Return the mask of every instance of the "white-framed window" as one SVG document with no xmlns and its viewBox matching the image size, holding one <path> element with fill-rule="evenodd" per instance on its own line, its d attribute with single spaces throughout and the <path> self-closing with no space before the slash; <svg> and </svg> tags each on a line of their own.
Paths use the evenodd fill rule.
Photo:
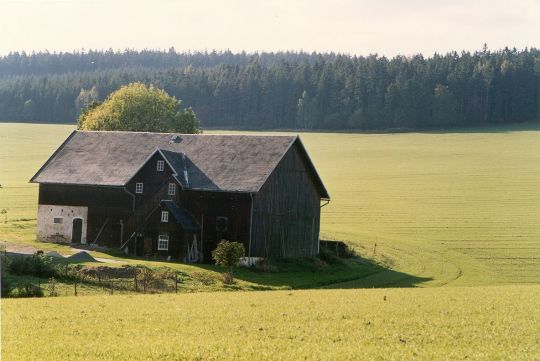
<svg viewBox="0 0 540 361">
<path fill-rule="evenodd" d="M 161 214 L 161 222 L 168 222 L 169 216 L 169 212 L 167 211 L 162 211 Z"/>
<path fill-rule="evenodd" d="M 136 183 L 135 192 L 136 193 L 138 194 L 142 194 L 143 192 L 143 183 Z"/>
<path fill-rule="evenodd" d="M 164 161 L 162 160 L 158 160 L 157 163 L 157 171 L 163 171 L 164 169 Z"/>
<path fill-rule="evenodd" d="M 56 224 L 62 224 L 63 222 L 63 217 L 54 217 L 53 219 L 53 223 Z"/>
<path fill-rule="evenodd" d="M 168 188 L 168 195 L 175 195 L 176 191 L 176 184 L 174 183 L 169 183 Z"/>
<path fill-rule="evenodd" d="M 160 234 L 158 238 L 158 250 L 168 250 L 169 240 L 169 236 L 167 235 Z"/>
</svg>

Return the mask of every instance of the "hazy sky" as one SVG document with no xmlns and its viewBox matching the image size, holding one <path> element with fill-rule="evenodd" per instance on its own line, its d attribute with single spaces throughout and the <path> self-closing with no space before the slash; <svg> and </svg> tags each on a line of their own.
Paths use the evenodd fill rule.
<svg viewBox="0 0 540 361">
<path fill-rule="evenodd" d="M 199 50 L 224 49 L 254 51 L 297 50 L 316 51 L 331 51 L 363 55 L 374 53 L 388 55 L 445 52 L 451 50 L 476 50 L 486 42 L 490 49 L 509 47 L 540 47 L 540 0 L 365 0 L 264 0 L 156 0 L 150 1 L 128 0 L 0 0 L 0 54 L 24 50 L 70 51 L 84 49 L 116 49 L 135 48 L 167 49 L 172 46 L 179 50 Z"/>
</svg>

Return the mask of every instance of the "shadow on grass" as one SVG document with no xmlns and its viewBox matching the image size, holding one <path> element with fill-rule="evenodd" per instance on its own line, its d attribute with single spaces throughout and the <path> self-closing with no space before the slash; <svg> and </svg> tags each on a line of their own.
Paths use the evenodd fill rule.
<svg viewBox="0 0 540 361">
<path fill-rule="evenodd" d="M 236 277 L 242 280 L 263 285 L 296 289 L 325 288 L 362 288 L 385 287 L 416 287 L 432 278 L 419 277 L 396 271 L 364 258 L 355 256 L 350 258 L 341 259 L 329 264 L 321 264 L 317 259 L 283 260 L 276 262 L 278 272 L 265 272 L 243 269 L 238 271 Z"/>
<path fill-rule="evenodd" d="M 351 258 L 339 259 L 329 264 L 322 262 L 316 258 L 288 259 L 274 261 L 270 271 L 264 271 L 253 268 L 247 268 L 239 267 L 234 270 L 235 279 L 250 283 L 250 287 L 242 289 L 259 290 L 283 289 L 348 288 L 407 287 L 416 287 L 427 281 L 431 282 L 432 278 L 420 277 L 396 271 L 367 259 L 356 256 Z M 210 264 L 188 264 L 195 270 L 211 272 L 224 272 L 225 268 Z M 155 265 L 174 268 L 174 265 L 186 265 L 186 264 L 155 260 L 151 260 Z M 144 261 L 145 259 L 129 258 Z"/>
<path fill-rule="evenodd" d="M 234 277 L 238 280 L 250 283 L 237 289 L 252 290 L 293 289 L 303 289 L 326 288 L 338 289 L 396 287 L 417 287 L 433 278 L 420 277 L 393 270 L 372 260 L 355 256 L 348 258 L 339 258 L 329 263 L 323 262 L 316 258 L 286 259 L 273 261 L 269 271 L 264 271 L 253 268 L 247 268 L 239 267 L 234 270 Z M 83 250 L 96 251 L 113 257 L 118 261 L 145 264 L 154 267 L 164 267 L 184 273 L 202 271 L 200 272 L 222 273 L 226 269 L 212 264 L 190 264 L 138 257 L 128 256 L 117 249 L 94 248 L 82 245 L 75 248 Z M 76 264 L 81 264 L 86 262 L 71 261 L 67 258 L 55 260 L 57 262 Z M 100 263 L 105 266 L 113 266 L 108 263 Z"/>
</svg>

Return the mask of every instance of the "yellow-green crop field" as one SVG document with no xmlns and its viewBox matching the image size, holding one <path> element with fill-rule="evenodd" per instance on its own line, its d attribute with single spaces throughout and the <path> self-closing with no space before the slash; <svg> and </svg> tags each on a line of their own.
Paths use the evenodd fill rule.
<svg viewBox="0 0 540 361">
<path fill-rule="evenodd" d="M 99 359 L 134 360 L 219 360 L 223 359 L 252 360 L 277 359 L 350 360 L 540 360 L 540 131 L 522 128 L 498 128 L 468 132 L 385 134 L 301 133 L 301 137 L 331 195 L 333 201 L 322 209 L 322 238 L 346 240 L 364 259 L 376 261 L 387 269 L 365 266 L 366 274 L 351 281 L 325 285 L 326 290 L 198 293 L 192 294 L 92 296 L 2 300 L 2 359 L 7 360 L 95 360 Z M 0 124 L 0 209 L 8 209 L 8 223 L 0 223 L 0 240 L 33 246 L 38 187 L 26 182 L 73 129 L 70 125 Z M 238 283 L 245 289 L 260 284 L 283 286 L 278 277 L 288 277 L 297 282 L 295 275 L 257 273 Z M 304 274 L 305 284 L 315 284 L 318 273 Z M 413 286 L 417 288 L 370 289 L 371 287 Z M 171 265 L 189 273 L 187 265 Z"/>
<path fill-rule="evenodd" d="M 203 293 L 176 295 L 164 295 L 63 297 L 40 299 L 7 299 L 2 304 L 3 360 L 309 360 L 538 360 L 540 356 L 540 286 L 462 287 L 413 289 L 409 288 L 354 290 L 273 291 L 267 292 Z"/>
</svg>

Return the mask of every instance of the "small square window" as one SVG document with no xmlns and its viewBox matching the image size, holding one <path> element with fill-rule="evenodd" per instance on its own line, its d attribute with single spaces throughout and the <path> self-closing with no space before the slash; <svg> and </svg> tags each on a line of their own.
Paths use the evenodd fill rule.
<svg viewBox="0 0 540 361">
<path fill-rule="evenodd" d="M 157 163 L 157 171 L 163 171 L 164 169 L 164 161 L 162 160 L 158 160 Z"/>
<path fill-rule="evenodd" d="M 158 242 L 158 250 L 168 250 L 169 240 L 169 236 L 167 235 L 159 235 Z"/>
<path fill-rule="evenodd" d="M 168 222 L 169 214 L 169 212 L 167 211 L 162 211 L 161 216 L 161 222 Z"/>
<path fill-rule="evenodd" d="M 168 188 L 168 195 L 175 195 L 176 191 L 176 184 L 174 183 L 169 183 Z"/>
<path fill-rule="evenodd" d="M 53 223 L 58 224 L 62 224 L 63 222 L 63 217 L 54 217 L 53 219 Z"/>
<path fill-rule="evenodd" d="M 143 192 L 143 183 L 136 183 L 135 193 L 140 194 L 144 193 Z"/>
</svg>

